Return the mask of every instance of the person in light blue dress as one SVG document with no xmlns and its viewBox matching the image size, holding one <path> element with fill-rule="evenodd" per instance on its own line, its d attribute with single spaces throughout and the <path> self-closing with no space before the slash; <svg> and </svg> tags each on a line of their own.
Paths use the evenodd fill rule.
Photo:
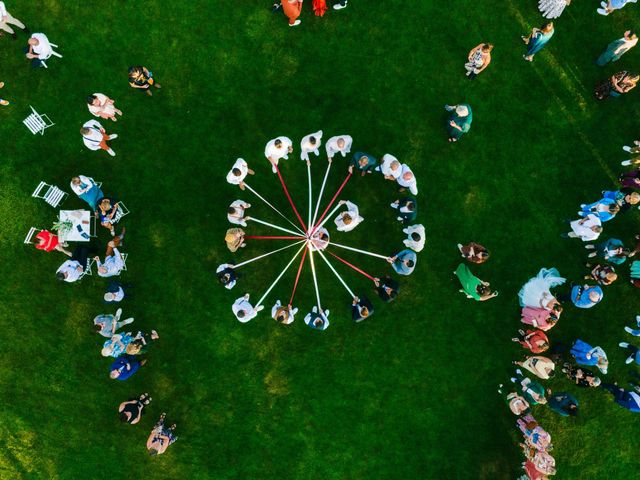
<svg viewBox="0 0 640 480">
<path fill-rule="evenodd" d="M 598 304 L 603 299 L 603 289 L 599 286 L 592 286 L 586 285 L 582 286 L 578 285 L 574 285 L 571 290 L 570 298 L 576 307 L 586 309 L 591 308 Z"/>
<path fill-rule="evenodd" d="M 578 213 L 579 216 L 584 217 L 590 214 L 594 214 L 600 219 L 601 224 L 614 218 L 616 214 L 621 210 L 615 198 L 606 197 L 590 204 L 581 204 L 581 209 Z"/>
<path fill-rule="evenodd" d="M 403 275 L 410 275 L 414 271 L 417 260 L 417 256 L 415 252 L 409 249 L 406 249 L 391 257 L 387 258 L 387 261 L 391 264 L 393 268 L 398 274 Z"/>
<path fill-rule="evenodd" d="M 606 354 L 600 346 L 594 347 L 579 339 L 577 339 L 571 348 L 570 352 L 572 356 L 574 356 L 576 363 L 580 365 L 591 366 L 596 366 L 603 374 L 607 374 L 608 364 L 608 360 Z"/>
<path fill-rule="evenodd" d="M 96 209 L 98 200 L 104 197 L 104 195 L 100 188 L 93 179 L 80 174 L 79 176 L 73 177 L 70 183 L 71 190 L 90 206 L 92 211 Z"/>
<path fill-rule="evenodd" d="M 552 21 L 542 26 L 541 29 L 533 28 L 531 34 L 527 37 L 521 37 L 527 46 L 527 50 L 525 55 L 523 55 L 524 59 L 528 61 L 533 61 L 534 55 L 541 51 L 555 33 L 554 27 Z"/>
<path fill-rule="evenodd" d="M 624 53 L 628 51 L 636 45 L 638 41 L 638 38 L 634 32 L 629 30 L 625 32 L 623 37 L 609 44 L 605 50 L 596 61 L 597 65 L 603 66 L 609 62 L 614 62 L 620 59 Z"/>
<path fill-rule="evenodd" d="M 97 328 L 96 329 L 99 334 L 104 337 L 110 338 L 122 327 L 133 322 L 134 318 L 129 318 L 122 321 L 120 319 L 122 313 L 122 309 L 118 309 L 115 315 L 109 315 L 105 314 L 96 316 L 94 319 L 94 324 Z"/>
</svg>

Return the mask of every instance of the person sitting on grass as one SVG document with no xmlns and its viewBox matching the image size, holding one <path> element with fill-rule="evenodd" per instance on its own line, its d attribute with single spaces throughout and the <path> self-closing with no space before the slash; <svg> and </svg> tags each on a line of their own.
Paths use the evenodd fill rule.
<svg viewBox="0 0 640 480">
<path fill-rule="evenodd" d="M 42 230 L 34 237 L 36 241 L 34 245 L 36 249 L 41 250 L 48 252 L 55 250 L 59 251 L 70 257 L 72 256 L 72 253 L 64 248 L 65 243 L 63 244 L 59 242 L 59 237 L 47 230 Z"/>
<path fill-rule="evenodd" d="M 632 390 L 626 390 L 616 384 L 612 384 L 606 383 L 602 384 L 602 388 L 613 395 L 615 403 L 631 412 L 637 413 L 640 412 L 640 386 L 630 381 L 628 385 L 632 386 Z"/>
<path fill-rule="evenodd" d="M 166 413 L 162 413 L 158 421 L 151 432 L 146 443 L 147 450 L 150 456 L 156 456 L 165 453 L 168 447 L 177 441 L 178 437 L 174 433 L 177 424 L 172 424 L 168 429 L 164 424 Z"/>
<path fill-rule="evenodd" d="M 564 417 L 571 416 L 577 416 L 579 404 L 578 400 L 571 394 L 564 392 L 556 392 L 548 397 L 548 401 L 547 404 L 551 410 Z"/>
<path fill-rule="evenodd" d="M 28 41 L 28 45 L 24 50 L 27 58 L 31 60 L 31 66 L 35 68 L 43 66 L 43 62 L 50 58 L 53 53 L 52 47 L 46 35 L 42 33 L 33 33 Z"/>
<path fill-rule="evenodd" d="M 152 73 L 145 66 L 131 66 L 128 70 L 129 85 L 133 88 L 145 91 L 147 95 L 152 96 L 151 87 L 161 88 L 160 84 L 156 83 Z"/>
<path fill-rule="evenodd" d="M 458 278 L 462 286 L 459 292 L 464 293 L 469 299 L 473 299 L 477 301 L 485 301 L 495 297 L 500 293 L 496 291 L 491 292 L 490 284 L 481 280 L 477 277 L 473 275 L 467 266 L 460 263 L 454 273 Z"/>
<path fill-rule="evenodd" d="M 69 185 L 75 194 L 89 205 L 92 210 L 96 211 L 98 200 L 104 198 L 104 194 L 92 178 L 83 175 L 73 176 Z"/>
<path fill-rule="evenodd" d="M 584 242 L 593 241 L 598 238 L 602 231 L 602 223 L 599 217 L 593 214 L 589 214 L 581 219 L 569 222 L 572 231 L 567 233 L 562 233 L 561 238 L 579 238 Z"/>
<path fill-rule="evenodd" d="M 304 319 L 305 324 L 314 329 L 321 330 L 325 330 L 329 327 L 329 322 L 328 317 L 330 313 L 328 309 L 325 310 L 320 314 L 317 306 L 314 306 L 311 312 L 306 315 Z"/>
<path fill-rule="evenodd" d="M 218 266 L 216 270 L 216 275 L 220 283 L 227 289 L 231 289 L 235 286 L 237 279 L 237 275 L 234 269 L 234 264 L 225 263 Z"/>
<path fill-rule="evenodd" d="M 398 254 L 387 258 L 387 260 L 392 266 L 394 270 L 397 273 L 401 275 L 411 275 L 415 268 L 417 260 L 417 256 L 415 252 L 409 249 L 401 250 Z"/>
<path fill-rule="evenodd" d="M 125 353 L 129 355 L 142 355 L 147 353 L 152 343 L 153 343 L 159 339 L 159 336 L 156 330 L 151 330 L 151 334 L 147 333 L 138 332 L 131 342 L 126 345 L 125 349 Z"/>
<path fill-rule="evenodd" d="M 87 259 L 91 253 L 95 252 L 95 247 L 77 246 L 74 250 L 70 260 L 68 260 L 61 265 L 56 272 L 56 278 L 61 281 L 72 283 L 80 279 L 84 275 L 84 271 L 87 265 Z"/>
<path fill-rule="evenodd" d="M 403 222 L 404 225 L 407 225 L 415 220 L 417 216 L 417 202 L 416 198 L 411 196 L 399 199 L 390 204 L 391 207 L 398 210 L 398 215 L 397 220 Z"/>
<path fill-rule="evenodd" d="M 621 71 L 612 75 L 608 80 L 597 86 L 594 90 L 595 99 L 602 100 L 611 97 L 616 98 L 634 89 L 640 79 L 640 75 L 626 71 Z"/>
<path fill-rule="evenodd" d="M 105 293 L 103 297 L 105 303 L 117 303 L 123 300 L 125 296 L 129 297 L 129 294 L 125 294 L 124 286 L 117 281 L 111 280 L 108 285 Z"/>
<path fill-rule="evenodd" d="M 129 333 L 124 333 L 120 334 L 115 334 L 109 339 L 104 342 L 103 347 L 100 354 L 104 357 L 110 357 L 117 358 L 125 353 L 127 346 L 133 341 L 134 337 Z"/>
<path fill-rule="evenodd" d="M 361 300 L 358 296 L 354 296 L 352 302 L 352 320 L 357 323 L 364 320 L 374 314 L 374 309 L 372 303 L 364 296 Z"/>
<path fill-rule="evenodd" d="M 232 310 L 238 321 L 242 323 L 246 323 L 256 317 L 258 312 L 262 310 L 265 306 L 261 305 L 255 308 L 252 305 L 249 301 L 251 295 L 247 293 L 244 296 L 237 299 L 232 306 Z"/>
<path fill-rule="evenodd" d="M 94 120 L 89 120 L 84 124 L 80 130 L 80 132 L 83 138 L 84 145 L 89 149 L 93 151 L 104 150 L 111 156 L 116 156 L 115 152 L 107 143 L 108 140 L 116 139 L 119 136 L 116 134 L 108 135 L 106 131 L 98 121 Z"/>
<path fill-rule="evenodd" d="M 487 68 L 491 61 L 491 52 L 493 48 L 493 45 L 489 43 L 481 43 L 470 51 L 468 55 L 468 62 L 464 65 L 466 72 L 466 76 L 470 79 L 474 79 L 479 74 Z"/>
<path fill-rule="evenodd" d="M 526 401 L 531 405 L 546 404 L 547 400 L 545 396 L 545 390 L 543 385 L 524 376 L 521 370 L 517 368 L 516 372 L 516 376 L 511 378 L 512 383 L 520 384 L 522 393 Z"/>
<path fill-rule="evenodd" d="M 609 363 L 607 356 L 604 350 L 600 346 L 592 347 L 587 343 L 579 339 L 577 339 L 571 348 L 570 352 L 578 365 L 595 366 L 604 374 L 606 375 Z"/>
<path fill-rule="evenodd" d="M 114 201 L 110 198 L 102 198 L 97 201 L 97 206 L 95 214 L 99 221 L 101 225 L 109 230 L 112 236 L 115 236 L 114 220 L 117 212 L 119 208 L 119 202 L 112 203 Z"/>
<path fill-rule="evenodd" d="M 362 177 L 367 173 L 372 174 L 377 164 L 376 158 L 369 154 L 361 152 L 356 152 L 352 158 L 349 165 L 348 169 L 349 173 L 353 173 L 354 168 L 361 172 Z"/>
<path fill-rule="evenodd" d="M 548 338 L 544 332 L 539 330 L 529 330 L 525 331 L 519 328 L 518 332 L 518 336 L 511 339 L 513 342 L 520 343 L 524 348 L 529 350 L 535 354 L 542 353 L 548 350 L 550 346 Z"/>
<path fill-rule="evenodd" d="M 467 104 L 461 104 L 457 105 L 445 105 L 445 110 L 451 113 L 447 122 L 447 129 L 449 137 L 449 142 L 456 142 L 465 134 L 469 131 L 473 119 L 471 107 Z"/>
<path fill-rule="evenodd" d="M 461 244 L 457 244 L 458 250 L 460 251 L 462 258 L 463 258 L 472 263 L 479 264 L 483 263 L 489 259 L 490 255 L 489 251 L 483 246 L 475 242 L 471 242 L 464 246 Z"/>
<path fill-rule="evenodd" d="M 540 378 L 545 380 L 555 376 L 555 363 L 550 359 L 546 357 L 537 355 L 528 357 L 523 361 L 514 361 L 513 364 L 524 368 Z"/>
<path fill-rule="evenodd" d="M 576 307 L 586 309 L 591 308 L 598 304 L 603 299 L 603 289 L 599 286 L 590 286 L 585 284 L 584 286 L 577 285 L 573 285 L 570 292 L 570 299 Z"/>
<path fill-rule="evenodd" d="M 230 184 L 239 186 L 241 190 L 245 189 L 244 179 L 246 178 L 247 174 L 254 175 L 255 173 L 253 170 L 249 169 L 246 161 L 242 158 L 238 158 L 234 164 L 232 168 L 228 173 L 226 177 L 227 182 Z"/>
<path fill-rule="evenodd" d="M 585 368 L 570 364 L 569 362 L 565 362 L 562 367 L 562 371 L 567 377 L 567 378 L 580 387 L 598 387 L 601 383 L 600 378 L 595 375 L 595 373 Z"/>
<path fill-rule="evenodd" d="M 624 263 L 631 252 L 625 248 L 623 243 L 621 240 L 614 238 L 609 238 L 608 240 L 595 244 L 590 244 L 585 246 L 585 249 L 595 250 L 587 255 L 592 258 L 598 255 L 602 256 L 607 261 L 616 265 Z"/>
<path fill-rule="evenodd" d="M 293 308 L 290 304 L 286 306 L 282 305 L 280 300 L 277 300 L 272 308 L 271 313 L 272 318 L 282 324 L 288 325 L 294 322 L 294 315 L 298 312 L 298 308 Z"/>
<path fill-rule="evenodd" d="M 138 423 L 144 412 L 144 407 L 149 405 L 152 400 L 148 393 L 143 393 L 138 399 L 131 399 L 120 404 L 118 410 L 121 422 L 131 424 L 133 425 Z"/>
<path fill-rule="evenodd" d="M 130 318 L 120 321 L 122 310 L 120 307 L 116 312 L 115 316 L 104 314 L 96 316 L 93 321 L 97 331 L 102 337 L 112 338 L 120 328 L 133 322 L 135 318 Z"/>
<path fill-rule="evenodd" d="M 603 191 L 602 194 L 604 199 L 614 199 L 619 208 L 619 212 L 622 213 L 628 212 L 632 207 L 640 203 L 640 193 L 636 192 L 635 188 L 623 188 L 618 190 L 610 191 Z"/>
<path fill-rule="evenodd" d="M 121 381 L 125 381 L 136 373 L 140 368 L 146 364 L 147 360 L 145 359 L 139 361 L 134 357 L 126 355 L 122 355 L 113 362 L 110 367 L 110 378 Z"/>
<path fill-rule="evenodd" d="M 389 303 L 393 301 L 397 296 L 399 292 L 399 283 L 393 279 L 389 276 L 385 276 L 382 280 L 379 278 L 374 278 L 375 290 L 378 295 L 384 302 Z"/>
<path fill-rule="evenodd" d="M 605 264 L 597 264 L 593 267 L 588 262 L 586 265 L 588 268 L 592 268 L 589 275 L 585 275 L 583 279 L 591 279 L 595 280 L 598 284 L 606 286 L 611 284 L 617 280 L 618 276 L 613 267 L 609 265 Z"/>
<path fill-rule="evenodd" d="M 543 331 L 547 331 L 554 327 L 556 324 L 562 311 L 562 306 L 558 303 L 553 306 L 554 307 L 550 310 L 540 307 L 537 308 L 533 307 L 522 307 L 521 318 L 522 323 L 530 325 Z"/>
<path fill-rule="evenodd" d="M 615 198 L 602 198 L 602 199 L 591 204 L 584 204 L 580 205 L 581 211 L 577 212 L 579 216 L 584 217 L 590 214 L 596 215 L 601 221 L 603 223 L 613 219 L 620 210 L 619 206 L 616 202 Z"/>
<path fill-rule="evenodd" d="M 516 392 L 509 392 L 505 389 L 503 384 L 498 385 L 498 392 L 502 397 L 509 408 L 514 415 L 518 416 L 526 414 L 530 411 L 530 407 L 528 402 L 521 396 Z"/>
</svg>

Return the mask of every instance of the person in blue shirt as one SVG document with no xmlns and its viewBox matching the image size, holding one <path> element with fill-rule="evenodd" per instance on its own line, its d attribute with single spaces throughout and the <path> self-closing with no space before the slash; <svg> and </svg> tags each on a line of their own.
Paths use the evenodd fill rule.
<svg viewBox="0 0 640 480">
<path fill-rule="evenodd" d="M 318 306 L 313 306 L 312 311 L 305 316 L 304 321 L 308 326 L 314 329 L 322 330 L 326 330 L 329 325 L 328 317 L 330 312 L 327 308 L 323 313 L 318 313 Z"/>
<path fill-rule="evenodd" d="M 364 297 L 361 299 L 355 295 L 352 302 L 352 320 L 357 323 L 365 319 L 370 317 L 374 313 L 374 309 L 372 304 L 368 298 Z"/>
<path fill-rule="evenodd" d="M 603 289 L 599 286 L 592 286 L 586 285 L 582 286 L 578 285 L 573 285 L 570 296 L 571 300 L 577 308 L 591 308 L 600 302 L 603 297 Z"/>
<path fill-rule="evenodd" d="M 633 391 L 624 389 L 615 384 L 602 384 L 602 388 L 612 394 L 616 403 L 626 409 L 635 413 L 640 412 L 640 395 L 637 393 L 640 392 L 640 386 L 631 382 L 628 383 L 633 387 Z"/>
<path fill-rule="evenodd" d="M 139 369 L 142 366 L 146 363 L 146 359 L 139 361 L 134 357 L 127 355 L 118 357 L 111 365 L 110 370 L 110 378 L 122 381 L 126 380 L 136 373 Z"/>
<path fill-rule="evenodd" d="M 601 221 L 603 223 L 614 218 L 616 214 L 620 211 L 620 208 L 615 199 L 616 198 L 602 198 L 602 199 L 590 204 L 583 204 L 579 207 L 582 209 L 578 213 L 579 216 L 584 217 L 590 214 L 596 215 Z"/>
<path fill-rule="evenodd" d="M 350 162 L 349 171 L 351 173 L 353 173 L 354 167 L 359 171 L 361 171 L 363 176 L 368 173 L 371 174 L 374 170 L 377 164 L 377 159 L 371 155 L 366 153 L 360 152 L 356 152 Z"/>
<path fill-rule="evenodd" d="M 387 260 L 392 266 L 396 273 L 403 275 L 410 275 L 414 271 L 417 260 L 417 254 L 413 251 L 409 249 L 406 249 L 391 257 L 388 257 Z"/>
<path fill-rule="evenodd" d="M 604 374 L 607 374 L 608 364 L 608 359 L 604 350 L 600 346 L 593 347 L 589 344 L 579 339 L 577 339 L 571 348 L 570 352 L 578 365 L 595 366 Z"/>
<path fill-rule="evenodd" d="M 625 363 L 629 364 L 635 361 L 640 366 L 640 349 L 637 347 L 626 342 L 619 342 L 619 346 L 625 349 L 629 350 L 629 355 Z"/>
</svg>

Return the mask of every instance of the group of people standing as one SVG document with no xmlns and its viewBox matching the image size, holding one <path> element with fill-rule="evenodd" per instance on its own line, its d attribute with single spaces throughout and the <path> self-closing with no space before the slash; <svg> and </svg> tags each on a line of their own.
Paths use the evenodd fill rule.
<svg viewBox="0 0 640 480">
<path fill-rule="evenodd" d="M 125 236 L 125 226 L 116 235 L 115 226 L 128 212 L 123 210 L 119 202 L 104 195 L 101 183 L 85 175 L 77 175 L 70 180 L 70 189 L 88 205 L 97 222 L 110 233 L 103 262 L 97 254 L 97 246 L 91 244 L 89 220 L 78 220 L 77 228 L 83 239 L 72 251 L 67 250 L 68 244 L 65 239 L 70 228 L 70 220 L 57 222 L 51 230 L 41 229 L 33 236 L 34 248 L 47 252 L 58 251 L 70 257 L 56 270 L 56 277 L 61 281 L 73 283 L 92 273 L 94 261 L 98 277 L 110 279 L 103 298 L 105 304 L 118 303 L 131 296 L 126 292 L 132 287 L 113 280 L 126 270 L 126 254 L 120 252 Z M 144 356 L 159 336 L 155 329 L 147 333 L 139 331 L 135 334 L 122 329 L 133 322 L 133 318 L 121 320 L 122 308 L 114 314 L 102 314 L 93 318 L 97 333 L 104 338 L 101 355 L 112 360 L 109 370 L 109 378 L 121 381 L 129 379 L 147 362 Z M 153 427 L 146 444 L 148 453 L 153 456 L 164 453 L 170 445 L 176 441 L 175 424 L 166 427 L 164 412 Z M 98 122 L 93 120 L 84 124 L 81 133 L 86 146 L 92 150 L 103 149 L 114 157 L 115 153 L 105 143 L 118 135 L 108 135 Z M 120 403 L 118 411 L 121 421 L 130 424 L 137 424 L 152 400 L 148 392 Z M 32 34 L 25 51 L 27 58 L 32 59 L 32 67 L 45 67 L 44 61 L 51 57 L 52 47 L 45 34 Z M 115 107 L 115 102 L 104 94 L 95 93 L 87 97 L 88 110 L 97 117 L 114 121 L 123 113 Z M 153 82 L 152 75 L 143 67 L 130 67 L 129 80 L 132 87 L 142 89 L 148 93 L 151 86 L 160 87 Z M 10 24 L 28 32 L 24 24 L 8 13 L 5 3 L 0 0 L 0 30 L 9 33 L 15 41 L 17 37 Z M 71 212 L 77 214 L 80 219 L 81 209 Z M 4 105 L 9 105 L 8 101 L 0 101 Z"/>
<path fill-rule="evenodd" d="M 398 275 L 410 275 L 415 269 L 418 253 L 425 247 L 425 229 L 423 225 L 414 223 L 417 216 L 417 180 L 409 166 L 400 162 L 395 156 L 386 153 L 380 160 L 371 154 L 357 151 L 351 158 L 347 167 L 348 175 L 326 210 L 325 215 L 346 183 L 352 175 L 359 173 L 361 177 L 376 173 L 382 174 L 383 178 L 397 185 L 399 193 L 410 193 L 399 198 L 390 205 L 397 213 L 397 220 L 403 224 L 404 242 L 406 248 L 393 255 L 386 256 L 364 251 L 332 242 L 330 233 L 322 218 L 297 233 L 263 221 L 246 213 L 252 204 L 239 199 L 231 203 L 227 212 L 228 221 L 237 226 L 227 230 L 224 241 L 231 253 L 247 246 L 247 240 L 260 239 L 277 239 L 296 240 L 312 253 L 316 252 L 330 265 L 323 253 L 330 245 L 385 259 Z M 288 196 L 280 168 L 294 150 L 292 139 L 280 135 L 266 143 L 264 154 L 273 172 L 278 175 Z M 377 277 L 369 274 L 330 251 L 326 251 L 329 255 L 373 281 L 375 293 L 386 303 L 393 301 L 398 295 L 400 284 L 389 276 Z M 365 220 L 356 204 L 349 200 L 340 200 L 333 211 L 345 208 L 334 219 L 336 231 L 344 233 L 351 232 Z M 229 289 L 235 286 L 238 278 L 237 269 L 266 256 L 289 248 L 285 247 L 240 263 L 224 263 L 218 266 L 216 273 L 219 282 Z M 345 159 L 351 151 L 353 140 L 350 135 L 338 135 L 328 139 L 324 144 L 328 162 L 325 183 L 335 155 L 339 154 Z M 309 173 L 309 184 L 311 184 L 311 156 L 319 156 L 323 138 L 322 130 L 304 136 L 300 143 L 300 160 L 306 163 Z M 227 182 L 243 190 L 248 189 L 269 206 L 274 208 L 245 182 L 247 176 L 254 173 L 244 159 L 238 159 L 226 176 Z M 338 274 L 333 271 L 351 295 L 351 318 L 358 323 L 374 313 L 373 305 L 365 295 L 355 295 Z M 236 318 L 243 323 L 250 321 L 265 307 L 259 302 L 254 306 L 250 300 L 250 295 L 246 294 L 235 301 L 232 310 Z M 247 227 L 250 221 L 298 235 L 290 237 L 248 236 L 242 227 Z M 329 310 L 323 309 L 318 303 L 305 317 L 304 321 L 311 328 L 325 330 L 329 325 Z M 271 316 L 280 323 L 291 324 L 298 309 L 277 300 L 271 311 Z M 304 260 L 304 255 L 300 265 L 301 270 Z"/>
</svg>

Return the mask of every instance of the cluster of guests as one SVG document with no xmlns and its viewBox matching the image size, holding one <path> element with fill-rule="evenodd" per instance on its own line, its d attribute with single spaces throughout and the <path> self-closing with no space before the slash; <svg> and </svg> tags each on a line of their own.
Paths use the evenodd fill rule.
<svg viewBox="0 0 640 480">
<path fill-rule="evenodd" d="M 282 12 L 287 17 L 289 26 L 294 27 L 300 25 L 301 23 L 300 17 L 302 13 L 303 4 L 303 0 L 280 0 L 271 7 L 271 12 Z M 328 9 L 327 2 L 326 0 L 312 0 L 313 11 L 316 16 L 322 17 Z M 348 0 L 338 0 L 333 3 L 333 10 L 340 10 L 347 7 L 348 3 Z"/>
<path fill-rule="evenodd" d="M 382 174 L 385 180 L 395 182 L 399 187 L 399 193 L 407 192 L 411 194 L 397 199 L 389 206 L 397 212 L 397 220 L 403 224 L 404 242 L 406 248 L 388 257 L 384 257 L 398 275 L 410 275 L 415 269 L 418 254 L 425 246 L 425 227 L 415 223 L 417 215 L 417 181 L 409 166 L 400 162 L 396 157 L 390 154 L 383 155 L 380 162 L 370 153 L 356 152 L 351 158 L 347 168 L 349 173 L 348 178 L 357 171 L 363 176 L 377 172 Z M 245 212 L 252 205 L 239 199 L 231 203 L 227 212 L 228 221 L 237 226 L 227 230 L 224 241 L 231 252 L 247 246 L 247 237 L 244 230 L 252 220 L 259 221 Z M 280 174 L 281 161 L 289 159 L 289 154 L 293 153 L 293 142 L 289 137 L 281 136 L 269 141 L 265 147 L 265 156 L 275 173 Z M 322 221 L 315 226 L 309 225 L 307 231 L 289 239 L 305 241 L 308 250 L 322 252 L 332 245 L 331 234 Z M 345 207 L 334 219 L 336 231 L 346 233 L 352 231 L 365 220 L 354 201 L 340 200 L 335 208 Z M 338 257 L 344 263 L 368 277 L 374 284 L 376 294 L 386 303 L 393 301 L 397 296 L 401 285 L 390 276 L 374 277 Z M 349 135 L 339 135 L 329 138 L 325 143 L 325 150 L 330 165 L 335 157 L 339 153 L 344 159 L 350 154 L 353 141 Z M 319 156 L 323 135 L 321 130 L 302 137 L 300 144 L 300 158 L 310 168 L 312 155 Z M 245 323 L 255 318 L 264 306 L 251 304 L 250 295 L 246 294 L 236 300 L 232 306 L 233 313 L 240 322 Z M 246 161 L 239 157 L 227 175 L 227 182 L 244 190 L 246 177 L 253 174 Z M 351 305 L 352 320 L 358 322 L 370 317 L 374 312 L 374 307 L 368 297 L 353 295 Z M 235 265 L 229 262 L 219 265 L 216 270 L 217 280 L 229 290 L 236 285 L 238 277 L 237 269 L 245 263 Z M 317 305 L 304 317 L 305 324 L 315 329 L 324 330 L 329 326 L 329 311 Z M 282 324 L 291 324 L 298 309 L 277 300 L 271 310 L 271 317 Z"/>
<path fill-rule="evenodd" d="M 109 231 L 111 237 L 107 244 L 104 260 L 96 255 L 98 248 L 94 245 L 80 243 L 70 251 L 66 238 L 72 222 L 66 221 L 57 222 L 51 230 L 42 229 L 34 237 L 34 248 L 47 252 L 58 251 L 70 257 L 56 270 L 56 278 L 72 284 L 90 273 L 95 261 L 98 277 L 111 278 L 103 296 L 104 304 L 118 303 L 130 297 L 131 285 L 121 283 L 113 279 L 126 269 L 125 259 L 127 255 L 120 252 L 125 236 L 125 227 L 116 235 L 115 226 L 126 213 L 119 202 L 104 195 L 100 183 L 85 175 L 76 175 L 70 181 L 70 189 L 90 207 L 99 224 Z M 121 320 L 122 310 L 120 307 L 115 314 L 102 314 L 93 318 L 97 333 L 104 338 L 100 355 L 112 359 L 109 369 L 109 378 L 123 382 L 132 377 L 147 361 L 144 356 L 159 338 L 157 331 L 131 333 L 123 328 L 134 322 L 133 317 Z M 146 443 L 148 453 L 152 456 L 162 454 L 178 438 L 175 434 L 176 425 L 165 426 L 166 413 L 162 413 L 158 421 L 153 427 Z M 122 423 L 138 424 L 152 399 L 148 392 L 121 403 L 117 410 Z M 34 67 L 46 66 L 43 62 L 53 54 L 52 45 L 44 34 L 34 32 L 28 40 L 28 48 L 24 51 Z M 113 156 L 115 152 L 105 143 L 118 135 L 109 136 L 98 122 L 92 120 L 84 125 L 81 131 L 85 144 L 92 150 L 103 149 Z M 88 109 L 95 117 L 115 121 L 123 113 L 115 107 L 115 102 L 104 94 L 94 93 L 87 98 Z M 132 67 L 128 70 L 131 87 L 144 90 L 151 96 L 151 87 L 160 88 L 153 80 L 153 75 L 145 67 Z M 4 2 L 0 1 L 0 32 L 8 32 L 14 39 L 18 37 L 11 26 L 15 26 L 30 34 L 25 25 L 9 13 Z M 76 226 L 84 240 L 90 240 L 88 220 L 83 220 Z M 8 101 L 0 100 L 0 105 L 9 105 Z"/>
</svg>

